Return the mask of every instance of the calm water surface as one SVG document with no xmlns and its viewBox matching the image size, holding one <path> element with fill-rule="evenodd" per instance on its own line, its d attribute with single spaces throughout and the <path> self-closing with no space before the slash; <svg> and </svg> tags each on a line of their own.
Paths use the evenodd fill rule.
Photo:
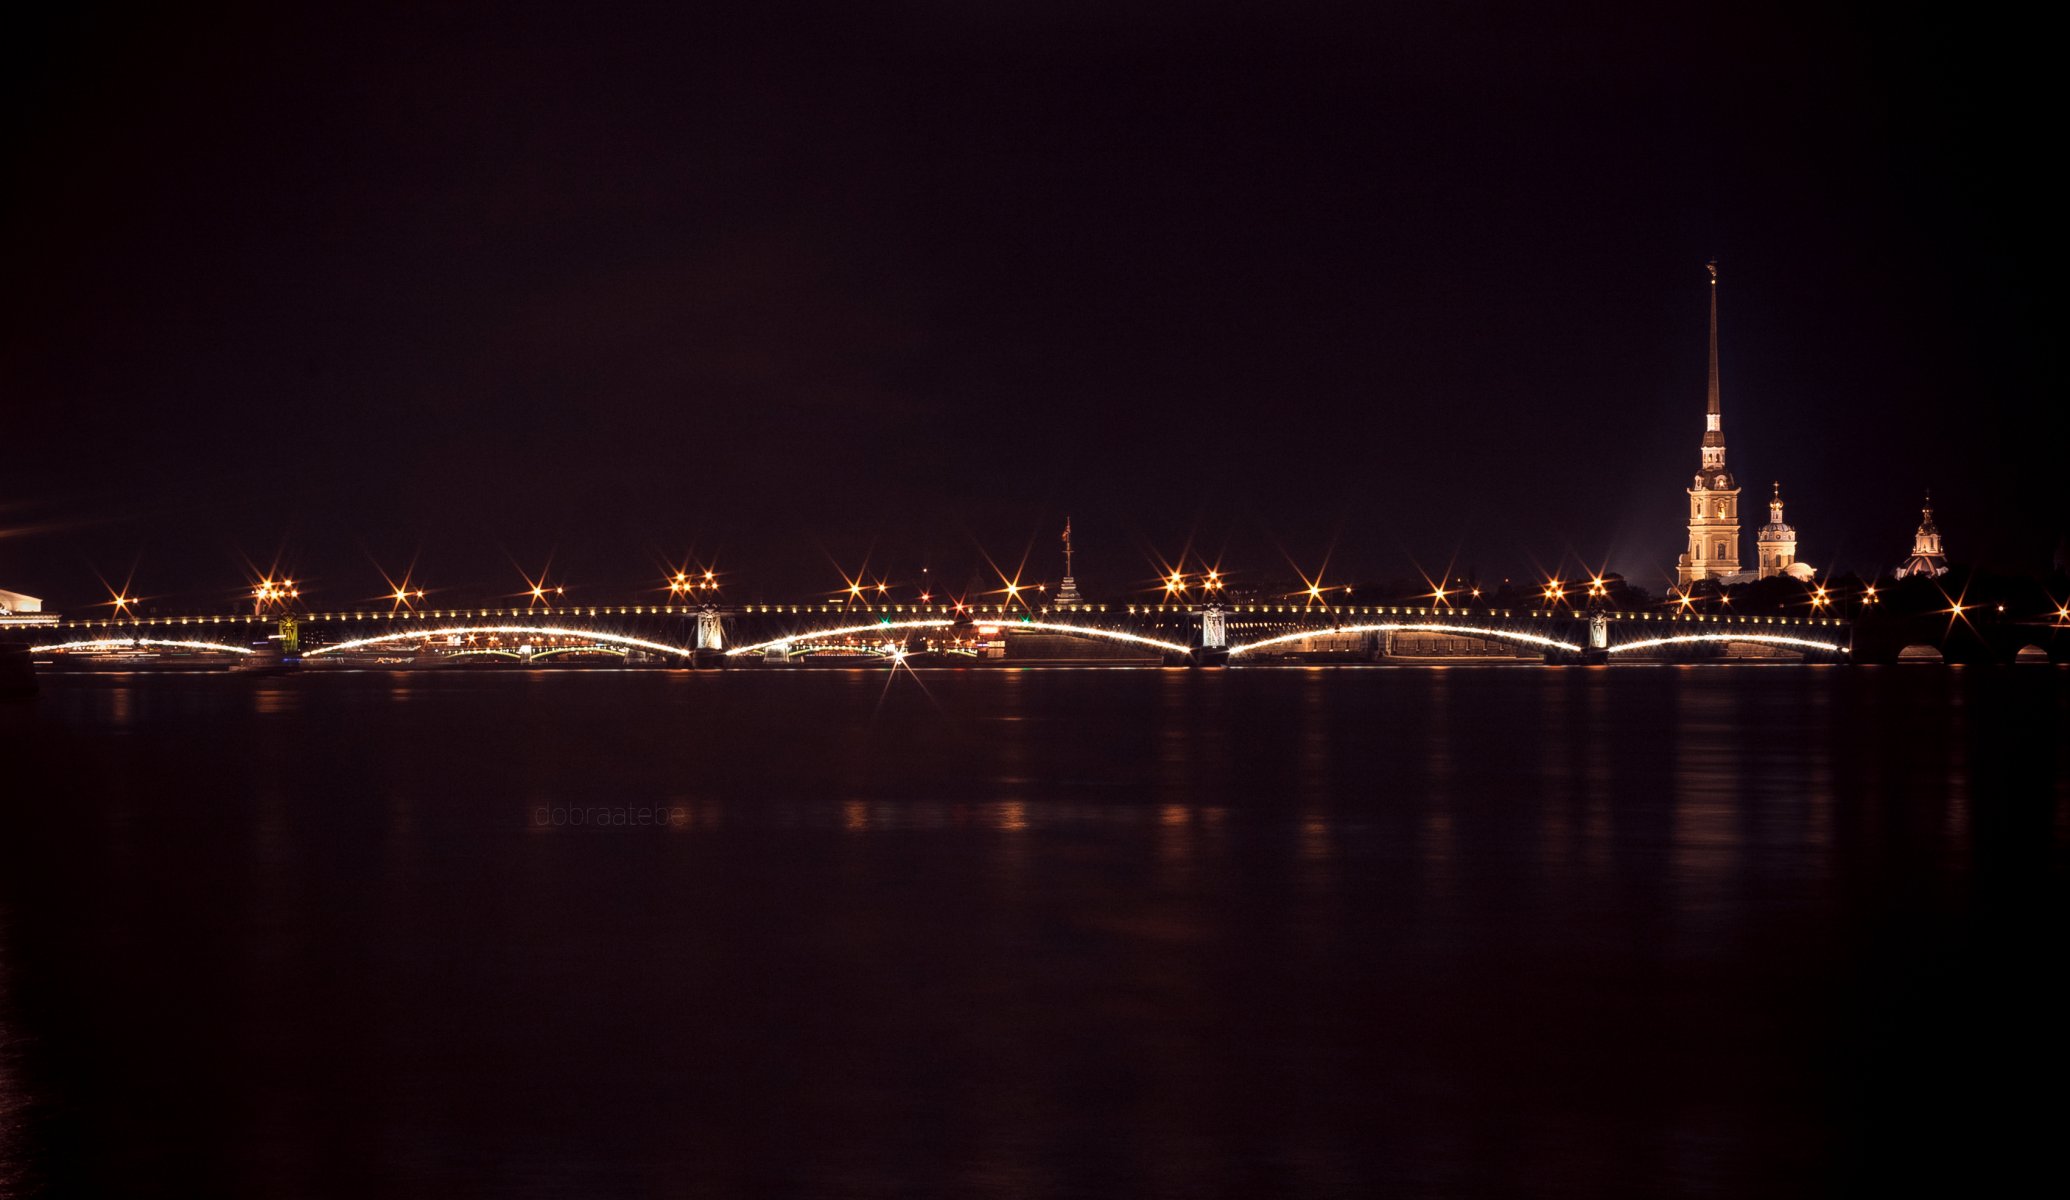
<svg viewBox="0 0 2070 1200">
<path fill-rule="evenodd" d="M 0 711 L 0 1191 L 59 1196 L 1749 1196 L 1884 1194 L 1894 1182 L 1992 1191 L 2053 1144 L 2066 1041 L 2059 983 L 2070 850 L 2070 670 L 1718 666 L 1610 668 L 345 673 L 293 678 L 66 676 Z"/>
</svg>

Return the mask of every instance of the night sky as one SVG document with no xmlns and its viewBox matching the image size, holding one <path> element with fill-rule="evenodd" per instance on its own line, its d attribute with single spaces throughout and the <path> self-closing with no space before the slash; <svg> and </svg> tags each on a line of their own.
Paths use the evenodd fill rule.
<svg viewBox="0 0 2070 1200">
<path fill-rule="evenodd" d="M 716 561 L 741 599 L 825 593 L 847 573 L 965 578 L 988 557 L 1055 579 L 1055 530 L 1073 516 L 1087 591 L 1118 598 L 1184 550 L 1264 586 L 1328 562 L 1333 583 L 1474 570 L 1483 580 L 1605 563 L 1658 590 L 1682 544 L 1704 406 L 1705 259 L 1721 261 L 1725 424 L 1750 559 L 1770 480 L 1781 479 L 1806 562 L 1872 572 L 1902 559 L 1927 487 L 1956 560 L 2042 571 L 2067 529 L 2055 451 L 2068 442 L 2039 283 L 2062 259 L 2049 203 L 2052 47 L 1949 8 L 1634 7 L 1261 4 L 957 3 L 752 7 L 738 20 L 700 6 L 504 5 L 122 11 L 88 5 L 11 21 L 7 38 L 6 320 L 0 343 L 0 585 L 79 610 L 122 581 L 167 609 L 223 608 L 258 564 L 294 571 L 321 605 L 371 599 L 404 570 L 454 600 L 503 594 L 543 568 L 585 599 L 651 598 L 665 566 Z"/>
</svg>

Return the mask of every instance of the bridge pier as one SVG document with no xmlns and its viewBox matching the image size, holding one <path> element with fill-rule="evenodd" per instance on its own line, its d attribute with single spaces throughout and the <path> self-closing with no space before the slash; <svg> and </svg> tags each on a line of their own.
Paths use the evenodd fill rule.
<svg viewBox="0 0 2070 1200">
<path fill-rule="evenodd" d="M 1187 665 L 1207 667 L 1227 667 L 1229 658 L 1226 611 L 1220 604 L 1210 604 L 1200 611 L 1200 644 L 1186 658 Z"/>
<path fill-rule="evenodd" d="M 1605 614 L 1599 611 L 1592 614 L 1589 622 L 1586 647 L 1579 656 L 1579 661 L 1584 665 L 1599 665 L 1608 662 L 1609 642 L 1609 621 Z"/>
<path fill-rule="evenodd" d="M 691 661 L 694 667 L 716 667 L 726 665 L 724 623 L 723 615 L 718 609 L 708 606 L 697 613 L 695 620 L 695 638 Z"/>
</svg>

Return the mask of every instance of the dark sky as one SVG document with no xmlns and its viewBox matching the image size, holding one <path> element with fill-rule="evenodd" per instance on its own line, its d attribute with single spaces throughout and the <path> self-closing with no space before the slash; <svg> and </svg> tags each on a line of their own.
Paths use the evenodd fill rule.
<svg viewBox="0 0 2070 1200">
<path fill-rule="evenodd" d="M 922 564 L 961 578 L 989 554 L 1054 578 L 1054 528 L 1074 516 L 1088 588 L 1119 595 L 1187 547 L 1261 583 L 1329 560 L 1332 578 L 1371 580 L 1470 566 L 1487 578 L 1591 561 L 1656 586 L 1678 552 L 1703 418 L 1705 258 L 1722 261 L 1725 428 L 1752 530 L 1771 479 L 1782 479 L 1806 561 L 1872 571 L 1901 557 L 1929 486 L 1954 555 L 2017 570 L 2044 568 L 2066 523 L 2058 491 L 2062 384 L 2042 356 L 2041 273 L 2059 268 L 2047 47 L 1947 7 L 1674 6 L 1048 3 L 755 6 L 737 20 L 700 5 L 272 6 L 140 15 L 83 5 L 8 35 L 7 315 L 0 355 L 0 584 L 76 608 L 104 598 L 97 574 L 178 607 L 222 606 L 243 586 L 246 562 L 282 562 L 326 602 L 356 602 L 415 559 L 418 579 L 458 599 L 514 589 L 522 567 L 600 600 L 650 594 L 664 563 L 717 558 L 743 597 L 827 591 L 840 567 L 910 580 Z"/>
</svg>

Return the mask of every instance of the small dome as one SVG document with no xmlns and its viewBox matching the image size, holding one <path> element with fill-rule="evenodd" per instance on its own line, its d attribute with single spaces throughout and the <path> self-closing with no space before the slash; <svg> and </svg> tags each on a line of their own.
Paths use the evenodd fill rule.
<svg viewBox="0 0 2070 1200">
<path fill-rule="evenodd" d="M 1783 573 L 1793 579 L 1808 583 L 1814 581 L 1817 573 L 1815 568 L 1802 562 L 1794 562 L 1783 568 Z"/>
</svg>

